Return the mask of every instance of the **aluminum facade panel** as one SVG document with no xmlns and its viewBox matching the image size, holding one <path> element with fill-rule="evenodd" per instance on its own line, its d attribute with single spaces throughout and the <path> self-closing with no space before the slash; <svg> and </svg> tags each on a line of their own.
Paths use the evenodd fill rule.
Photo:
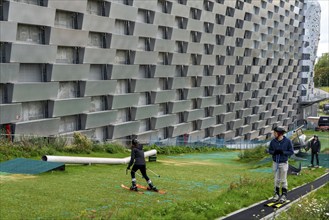
<svg viewBox="0 0 329 220">
<path fill-rule="evenodd" d="M 22 108 L 21 103 L 16 103 L 14 104 L 0 104 L 0 124 L 4 124 L 16 122 L 20 120 L 22 112 Z"/>
<path fill-rule="evenodd" d="M 22 102 L 33 101 L 46 100 L 55 99 L 57 96 L 57 94 L 59 86 L 58 82 L 44 82 L 42 83 L 21 83 L 9 84 L 9 98 L 10 102 Z"/>
<path fill-rule="evenodd" d="M 81 93 L 85 96 L 99 96 L 113 94 L 115 93 L 116 84 L 116 80 L 97 80 L 93 81 L 82 81 L 81 84 Z"/>
<path fill-rule="evenodd" d="M 117 117 L 117 111 L 115 110 L 111 110 L 107 111 L 93 112 L 86 113 L 81 115 L 82 128 L 84 129 L 88 129 L 100 127 L 109 126 L 110 124 L 115 122 Z"/>
<path fill-rule="evenodd" d="M 112 49 L 94 48 L 85 48 L 84 51 L 84 58 L 83 63 L 94 64 L 109 64 L 114 62 L 115 56 L 116 51 Z"/>
<path fill-rule="evenodd" d="M 39 7 L 39 6 L 21 3 L 11 1 L 10 3 L 9 1 L 9 6 L 8 21 L 13 21 L 13 22 L 29 24 L 44 26 L 52 26 L 54 25 L 55 15 L 55 9 L 51 8 L 43 7 Z"/>
<path fill-rule="evenodd" d="M 47 78 L 51 81 L 73 81 L 86 80 L 88 79 L 89 69 L 90 65 L 86 64 L 52 64 L 47 66 Z"/>
<path fill-rule="evenodd" d="M 51 45 L 42 45 L 22 44 L 13 44 L 11 45 L 10 62 L 13 63 L 17 62 L 20 63 L 54 63 L 56 59 L 56 54 L 57 46 Z M 30 52 L 33 51 L 33 53 Z"/>
<path fill-rule="evenodd" d="M 5 83 L 16 82 L 18 81 L 19 73 L 19 63 L 0 63 L 0 83 Z"/>
<path fill-rule="evenodd" d="M 49 101 L 49 112 L 51 116 L 52 117 L 56 117 L 74 115 L 85 113 L 87 113 L 89 108 L 90 102 L 90 98 L 88 97 L 84 97 L 86 98 L 77 98 L 58 100 L 53 100 Z"/>
<path fill-rule="evenodd" d="M 132 116 L 133 120 L 138 120 L 143 119 L 150 118 L 150 116 L 155 115 L 158 113 L 159 107 L 158 105 L 146 105 L 144 106 L 132 107 Z"/>
<path fill-rule="evenodd" d="M 138 121 L 133 121 L 129 122 L 126 122 L 118 124 L 114 124 L 109 126 L 109 138 L 113 139 L 129 136 L 138 133 L 139 125 L 140 122 Z"/>
<path fill-rule="evenodd" d="M 33 135 L 47 137 L 52 135 L 56 135 L 58 134 L 59 122 L 59 118 L 50 118 L 48 119 L 43 119 L 30 121 L 18 122 L 13 124 L 14 126 L 15 134 L 24 135 Z"/>
<path fill-rule="evenodd" d="M 16 38 L 17 32 L 17 23 L 15 22 L 8 22 L 0 21 L 0 30 L 7 30 L 5 31 L 0 31 L 0 41 L 5 42 L 14 42 Z"/>
</svg>

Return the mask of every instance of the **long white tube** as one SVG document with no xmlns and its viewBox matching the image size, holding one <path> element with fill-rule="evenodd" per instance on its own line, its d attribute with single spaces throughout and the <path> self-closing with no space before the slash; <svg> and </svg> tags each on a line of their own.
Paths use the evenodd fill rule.
<svg viewBox="0 0 329 220">
<path fill-rule="evenodd" d="M 81 157 L 63 156 L 44 155 L 42 158 L 43 161 L 54 162 L 60 162 L 70 164 L 125 164 L 129 163 L 130 159 L 130 157 L 120 158 L 105 158 L 85 157 Z M 148 151 L 147 150 L 144 154 L 145 157 L 150 157 L 148 156 L 156 155 L 157 152 L 155 149 Z"/>
</svg>

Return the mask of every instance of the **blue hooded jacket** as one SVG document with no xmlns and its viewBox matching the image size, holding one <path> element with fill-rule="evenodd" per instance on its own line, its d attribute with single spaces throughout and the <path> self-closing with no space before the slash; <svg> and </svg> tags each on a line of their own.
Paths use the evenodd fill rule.
<svg viewBox="0 0 329 220">
<path fill-rule="evenodd" d="M 283 136 L 283 139 L 280 141 L 276 139 L 276 138 L 271 141 L 269 147 L 269 152 L 272 156 L 273 161 L 276 162 L 283 163 L 287 162 L 289 157 L 294 154 L 293 148 L 291 140 Z M 280 150 L 284 153 L 280 154 L 276 154 L 275 150 Z"/>
</svg>

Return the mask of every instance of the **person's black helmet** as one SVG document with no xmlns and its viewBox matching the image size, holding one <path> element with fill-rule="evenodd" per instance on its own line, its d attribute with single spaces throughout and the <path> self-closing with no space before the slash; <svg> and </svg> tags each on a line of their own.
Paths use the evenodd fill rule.
<svg viewBox="0 0 329 220">
<path fill-rule="evenodd" d="M 274 127 L 273 130 L 277 132 L 284 133 L 286 133 L 286 131 L 284 127 L 276 126 L 278 127 Z"/>
<path fill-rule="evenodd" d="M 133 139 L 132 141 L 132 145 L 138 145 L 139 143 L 140 142 L 136 139 Z"/>
</svg>

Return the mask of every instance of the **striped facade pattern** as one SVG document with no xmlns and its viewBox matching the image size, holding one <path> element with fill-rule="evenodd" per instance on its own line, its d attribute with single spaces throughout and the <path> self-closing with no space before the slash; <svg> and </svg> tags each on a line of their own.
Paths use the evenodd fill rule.
<svg viewBox="0 0 329 220">
<path fill-rule="evenodd" d="M 13 135 L 70 136 L 77 130 L 98 141 L 128 139 L 135 136 L 142 140 L 175 138 L 181 136 L 203 139 L 215 137 L 227 140 L 263 140 L 270 137 L 273 126 L 280 125 L 292 127 L 298 113 L 298 90 L 302 40 L 304 29 L 303 1 L 292 0 L 127 0 L 5 0 L 1 2 L 0 33 L 1 48 L 0 79 L 0 125 L 10 131 Z"/>
</svg>

